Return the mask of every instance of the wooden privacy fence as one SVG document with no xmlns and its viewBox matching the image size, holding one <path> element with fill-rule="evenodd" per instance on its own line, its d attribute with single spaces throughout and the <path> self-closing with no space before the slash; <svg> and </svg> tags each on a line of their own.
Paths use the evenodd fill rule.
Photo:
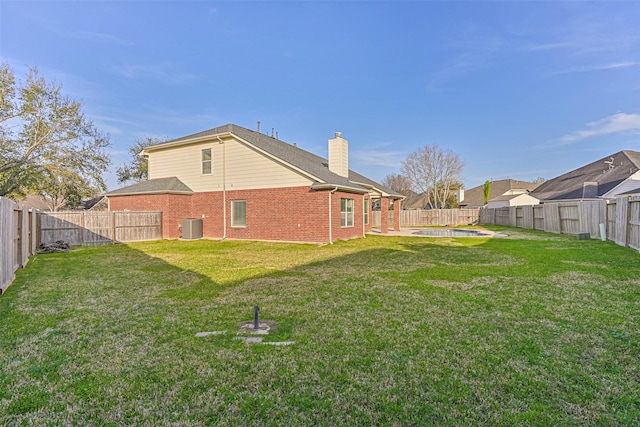
<svg viewBox="0 0 640 427">
<path fill-rule="evenodd" d="M 9 286 L 15 277 L 15 271 L 20 268 L 25 266 L 29 260 L 29 256 L 35 253 L 37 245 L 37 223 L 36 212 L 27 208 L 26 206 L 20 206 L 9 200 L 0 197 L 0 295 Z"/>
<path fill-rule="evenodd" d="M 497 208 L 493 209 L 485 208 L 480 210 L 479 223 L 483 225 L 501 225 L 546 231 L 547 232 L 569 234 L 588 233 L 593 237 L 601 237 L 600 225 L 604 223 L 606 238 L 624 246 L 640 250 L 640 195 L 618 197 L 614 200 L 581 200 L 549 203 L 533 206 L 521 206 Z"/>
<path fill-rule="evenodd" d="M 419 226 L 443 226 L 478 224 L 480 209 L 435 209 L 431 210 L 414 209 L 410 210 L 400 210 L 400 227 Z M 372 211 L 372 227 L 378 227 L 381 225 L 381 211 Z M 393 218 L 396 211 L 390 211 L 389 223 L 393 225 Z"/>
<path fill-rule="evenodd" d="M 155 240 L 162 239 L 162 212 L 132 212 L 128 211 L 108 212 L 55 212 L 39 213 L 40 221 L 40 227 L 41 243 L 51 243 L 59 240 L 63 240 L 71 245 L 85 245 L 89 246 L 107 244 L 115 242 L 129 242 Z"/>
</svg>

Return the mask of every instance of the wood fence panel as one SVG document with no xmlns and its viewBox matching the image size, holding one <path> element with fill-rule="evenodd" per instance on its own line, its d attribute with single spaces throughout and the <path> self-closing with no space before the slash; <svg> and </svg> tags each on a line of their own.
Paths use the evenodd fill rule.
<svg viewBox="0 0 640 427">
<path fill-rule="evenodd" d="M 83 212 L 54 212 L 50 213 L 40 213 L 41 236 L 40 243 L 53 243 L 60 240 L 64 241 L 72 245 L 82 245 L 83 241 L 84 217 Z"/>
<path fill-rule="evenodd" d="M 36 234 L 36 228 L 37 222 L 33 220 L 35 213 L 26 206 L 20 206 L 10 200 L 6 199 L 0 197 L 0 294 L 2 294 L 13 281 L 15 277 L 15 271 L 20 268 L 24 267 L 28 262 L 30 257 L 35 251 L 35 247 L 33 244 L 33 238 Z"/>
<path fill-rule="evenodd" d="M 83 212 L 84 219 L 83 220 L 83 245 L 94 246 L 113 243 L 113 216 L 112 212 Z"/>
<path fill-rule="evenodd" d="M 615 242 L 620 245 L 627 246 L 628 242 L 628 232 L 629 210 L 629 200 L 627 196 L 624 196 L 616 198 L 616 223 Z"/>
<path fill-rule="evenodd" d="M 20 207 L 16 205 L 13 210 L 13 224 L 15 225 L 15 229 L 13 237 L 12 248 L 15 254 L 13 269 L 17 270 L 20 266 L 22 258 L 21 243 L 21 235 L 23 230 L 22 217 L 22 213 Z"/>
<path fill-rule="evenodd" d="M 522 207 L 516 206 L 515 209 L 515 226 L 519 228 L 524 228 L 524 213 Z"/>
<path fill-rule="evenodd" d="M 567 234 L 577 234 L 581 231 L 580 210 L 577 202 L 572 202 L 568 203 L 558 203 L 558 214 L 560 226 L 560 232 Z"/>
<path fill-rule="evenodd" d="M 554 203 L 543 203 L 544 231 L 558 234 L 561 233 L 561 225 L 558 204 Z"/>
<path fill-rule="evenodd" d="M 480 218 L 479 223 L 483 225 L 493 225 L 497 224 L 496 219 L 496 209 L 492 209 L 482 208 L 484 209 L 480 209 Z"/>
<path fill-rule="evenodd" d="M 640 196 L 633 196 L 629 201 L 629 233 L 628 246 L 640 251 Z"/>
<path fill-rule="evenodd" d="M 522 218 L 522 228 L 529 229 L 534 229 L 534 207 L 532 206 L 521 206 Z"/>
<path fill-rule="evenodd" d="M 511 217 L 510 208 L 508 207 L 503 207 L 499 208 L 495 208 L 495 221 L 496 225 L 510 226 L 511 224 Z"/>
<path fill-rule="evenodd" d="M 517 223 L 517 207 L 513 206 L 508 208 L 509 210 L 509 225 L 513 227 L 516 227 Z"/>
<path fill-rule="evenodd" d="M 400 210 L 400 227 L 423 226 L 448 226 L 475 224 L 479 223 L 480 213 L 480 209 L 436 209 L 432 210 L 413 209 L 409 210 Z M 371 217 L 371 223 L 373 227 L 379 227 L 381 219 L 381 211 L 373 211 Z M 393 224 L 394 211 L 390 211 L 389 225 Z"/>
<path fill-rule="evenodd" d="M 10 285 L 13 280 L 14 276 L 16 261 L 16 254 L 14 248 L 14 240 L 17 226 L 15 225 L 14 210 L 15 204 L 9 200 L 0 198 L 0 251 L 1 255 L 0 260 L 0 294 Z"/>
<path fill-rule="evenodd" d="M 20 247 L 19 249 L 21 253 L 20 260 L 20 267 L 24 267 L 28 262 L 31 254 L 29 237 L 30 233 L 29 208 L 24 204 L 21 209 L 20 217 L 22 222 L 21 227 L 21 232 L 19 236 L 20 240 Z"/>
<path fill-rule="evenodd" d="M 514 221 L 514 216 L 517 224 L 529 229 L 543 230 L 547 232 L 571 234 L 588 233 L 593 237 L 600 237 L 600 224 L 605 224 L 607 239 L 614 241 L 619 245 L 631 247 L 640 251 L 640 195 L 618 197 L 615 201 L 595 200 L 582 200 L 548 203 L 541 205 L 527 206 L 507 208 L 485 208 L 480 211 L 480 224 L 509 225 L 509 221 Z"/>
<path fill-rule="evenodd" d="M 101 245 L 116 242 L 128 242 L 154 240 L 162 239 L 162 212 L 132 212 L 126 211 L 124 212 L 68 212 L 40 213 L 40 243 L 52 243 L 59 240 L 63 240 L 71 245 Z"/>
<path fill-rule="evenodd" d="M 538 230 L 544 230 L 545 226 L 544 219 L 544 210 L 543 205 L 536 205 L 534 206 L 533 207 L 533 229 Z"/>
<path fill-rule="evenodd" d="M 607 203 L 606 208 L 606 227 L 607 239 L 609 240 L 616 241 L 616 202 L 612 201 Z"/>
<path fill-rule="evenodd" d="M 120 212 L 114 212 L 113 224 L 115 232 L 115 241 L 128 242 L 156 240 L 162 239 L 162 212 Z"/>
</svg>

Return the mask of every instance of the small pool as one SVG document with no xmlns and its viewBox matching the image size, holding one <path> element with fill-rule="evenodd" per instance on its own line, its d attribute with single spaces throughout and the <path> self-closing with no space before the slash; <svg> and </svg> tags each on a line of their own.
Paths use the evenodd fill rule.
<svg viewBox="0 0 640 427">
<path fill-rule="evenodd" d="M 493 233 L 481 230 L 457 229 L 439 229 L 436 228 L 432 229 L 422 229 L 415 232 L 413 234 L 417 235 L 437 237 L 492 237 L 495 235 Z"/>
</svg>

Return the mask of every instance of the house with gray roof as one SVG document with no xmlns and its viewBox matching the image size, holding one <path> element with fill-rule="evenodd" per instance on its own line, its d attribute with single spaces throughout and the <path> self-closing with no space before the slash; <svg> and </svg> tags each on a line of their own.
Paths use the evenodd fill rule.
<svg viewBox="0 0 640 427">
<path fill-rule="evenodd" d="M 339 131 L 328 142 L 328 160 L 273 137 L 232 124 L 222 126 L 144 148 L 141 154 L 147 156 L 149 164 L 149 180 L 108 192 L 110 210 L 154 210 L 163 212 L 163 234 L 165 238 L 181 238 L 180 227 L 186 218 L 202 220 L 203 237 L 217 239 L 240 239 L 327 243 L 342 239 L 361 237 L 371 230 L 371 205 L 373 200 L 379 199 L 382 207 L 381 232 L 386 234 L 390 228 L 399 229 L 399 214 L 390 225 L 389 207 L 399 210 L 403 196 L 350 169 L 348 165 L 348 142 Z"/>
<path fill-rule="evenodd" d="M 640 193 L 640 152 L 623 150 L 566 173 L 543 183 L 530 194 L 543 202 L 548 201 L 592 199 L 612 199 L 619 195 Z"/>
<path fill-rule="evenodd" d="M 538 187 L 538 184 L 525 181 L 521 181 L 512 179 L 504 179 L 502 180 L 492 180 L 490 183 L 490 189 L 489 202 L 493 202 L 490 207 L 497 207 L 539 204 L 531 197 L 516 197 L 522 195 L 530 195 L 534 189 Z M 461 208 L 480 208 L 485 206 L 484 197 L 484 184 L 465 190 L 458 190 L 458 203 Z"/>
</svg>

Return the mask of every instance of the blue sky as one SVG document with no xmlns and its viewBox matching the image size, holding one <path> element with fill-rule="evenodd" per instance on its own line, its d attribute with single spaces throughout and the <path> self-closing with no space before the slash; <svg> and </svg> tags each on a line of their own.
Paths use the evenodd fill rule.
<svg viewBox="0 0 640 427">
<path fill-rule="evenodd" d="M 37 66 L 44 77 L 62 84 L 66 94 L 84 103 L 84 112 L 112 138 L 112 171 L 127 160 L 126 148 L 145 136 L 176 138 L 231 122 L 255 130 L 257 121 L 268 134 L 273 127 L 281 139 L 326 157 L 328 139 L 338 130 L 349 140 L 350 168 L 377 180 L 400 171 L 400 161 L 423 144 L 435 144 L 458 153 L 466 162 L 464 182 L 467 189 L 491 179 L 548 179 L 623 149 L 640 150 L 640 2 L 405 2 L 323 1 L 277 2 L 23 1 L 0 1 L 0 60 L 8 62 L 21 77 L 29 67 Z M 118 187 L 113 172 L 105 176 L 110 190 Z"/>
</svg>

